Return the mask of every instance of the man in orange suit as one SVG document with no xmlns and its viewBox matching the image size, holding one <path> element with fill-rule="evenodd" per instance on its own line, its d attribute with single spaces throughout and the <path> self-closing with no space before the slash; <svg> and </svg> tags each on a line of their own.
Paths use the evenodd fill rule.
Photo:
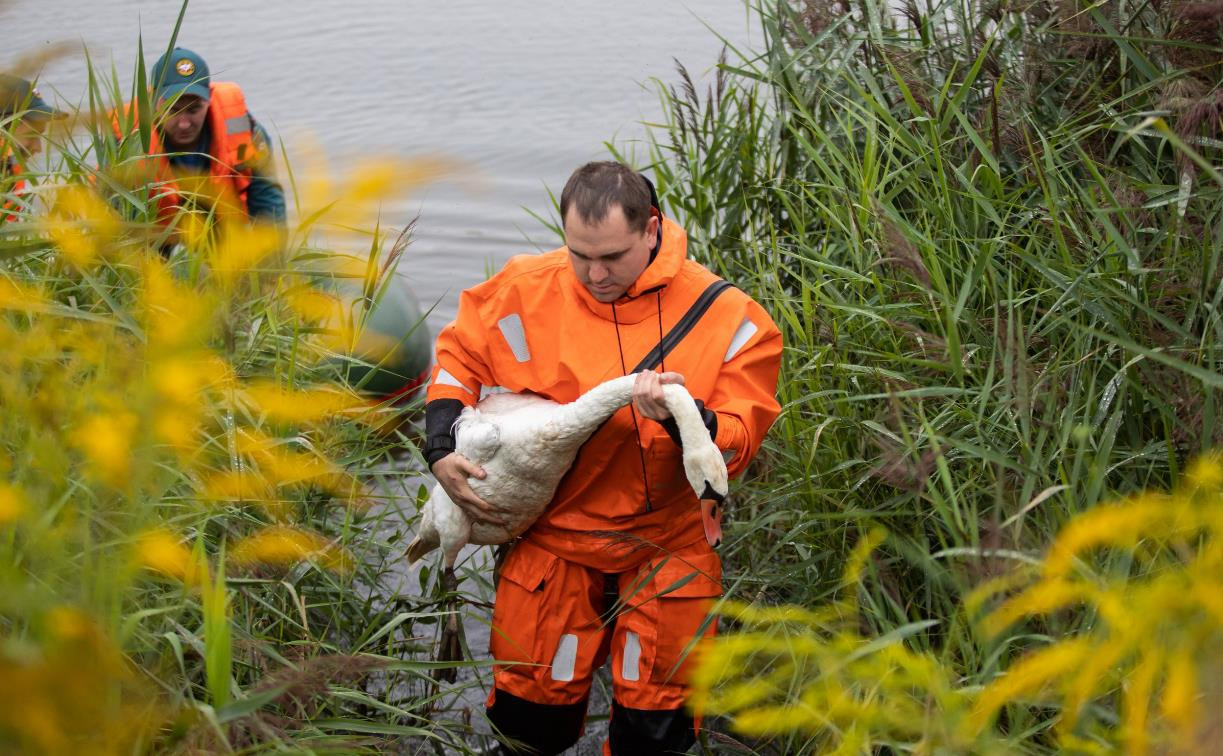
<svg viewBox="0 0 1223 756">
<path fill-rule="evenodd" d="M 487 716 L 500 733 L 525 748 L 504 752 L 555 754 L 574 744 L 582 732 L 593 673 L 610 657 L 614 696 L 606 753 L 632 756 L 684 752 L 694 742 L 696 722 L 687 711 L 687 649 L 695 637 L 715 631 L 708 610 L 721 592 L 721 563 L 706 536 L 698 499 L 684 478 L 678 429 L 663 402 L 661 384 L 682 382 L 698 402 L 709 433 L 724 454 L 731 477 L 742 474 L 780 410 L 775 395 L 782 345 L 780 332 L 763 307 L 688 257 L 686 232 L 662 214 L 648 179 L 617 162 L 582 165 L 568 180 L 560 200 L 567 246 L 545 254 L 515 257 L 493 278 L 462 293 L 457 318 L 440 333 L 426 408 L 426 461 L 452 500 L 474 518 L 497 522 L 502 512 L 473 493 L 467 479 L 484 477 L 480 468 L 454 451 L 453 425 L 462 409 L 491 391 L 531 392 L 564 404 L 610 378 L 637 373 L 633 399 L 587 441 L 542 517 L 513 547 L 500 568 L 490 645 L 496 663 Z"/>
</svg>

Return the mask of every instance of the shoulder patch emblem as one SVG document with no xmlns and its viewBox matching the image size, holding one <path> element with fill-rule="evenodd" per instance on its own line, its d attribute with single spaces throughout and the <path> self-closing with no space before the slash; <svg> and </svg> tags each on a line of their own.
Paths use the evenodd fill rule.
<svg viewBox="0 0 1223 756">
<path fill-rule="evenodd" d="M 191 76 L 195 71 L 195 67 L 194 62 L 186 58 L 178 60 L 175 66 L 176 72 L 183 76 Z"/>
</svg>

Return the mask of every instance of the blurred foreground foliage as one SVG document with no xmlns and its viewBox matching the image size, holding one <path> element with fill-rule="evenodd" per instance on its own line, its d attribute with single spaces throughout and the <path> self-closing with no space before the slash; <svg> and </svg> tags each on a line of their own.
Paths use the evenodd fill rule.
<svg viewBox="0 0 1223 756">
<path fill-rule="evenodd" d="M 316 158 L 290 184 L 299 220 L 289 229 L 250 223 L 207 194 L 211 183 L 178 176 L 173 186 L 132 169 L 150 160 L 130 143 L 142 134 L 140 122 L 127 123 L 131 136 L 117 140 L 114 113 L 130 113 L 114 74 L 109 83 L 91 71 L 91 113 L 79 113 L 49 136 L 55 147 L 45 169 L 27 168 L 20 195 L 10 177 L 2 186 L 7 216 L 0 222 L 0 548 L 0 753 L 58 754 L 300 749 L 375 751 L 386 737 L 421 736 L 450 741 L 443 727 L 430 726 L 421 701 L 431 681 L 411 658 L 421 647 L 418 624 L 437 620 L 430 606 L 405 602 L 390 576 L 409 511 L 413 432 L 404 424 L 416 406 L 367 395 L 346 380 L 384 362 L 420 323 L 390 335 L 367 326 L 373 312 L 400 280 L 394 274 L 409 232 L 390 236 L 377 225 L 377 207 L 436 176 L 440 162 L 379 160 L 336 180 Z M 169 190 L 190 201 L 169 218 L 157 198 Z M 0 152 L 9 155 L 11 118 L 0 132 Z"/>
</svg>

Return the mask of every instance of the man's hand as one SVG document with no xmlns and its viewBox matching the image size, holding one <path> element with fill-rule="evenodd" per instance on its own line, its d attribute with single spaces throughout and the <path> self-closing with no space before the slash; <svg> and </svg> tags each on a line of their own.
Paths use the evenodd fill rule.
<svg viewBox="0 0 1223 756">
<path fill-rule="evenodd" d="M 432 472 L 438 482 L 456 505 L 472 519 L 486 522 L 495 525 L 505 525 L 507 512 L 502 508 L 485 501 L 475 494 L 468 482 L 469 477 L 484 479 L 487 473 L 482 468 L 455 451 L 432 464 Z"/>
<path fill-rule="evenodd" d="M 632 402 L 637 411 L 645 417 L 661 422 L 668 419 L 672 416 L 664 401 L 662 385 L 667 384 L 684 384 L 685 380 L 681 374 L 674 372 L 658 373 L 652 370 L 646 370 L 638 373 L 633 387 Z"/>
</svg>

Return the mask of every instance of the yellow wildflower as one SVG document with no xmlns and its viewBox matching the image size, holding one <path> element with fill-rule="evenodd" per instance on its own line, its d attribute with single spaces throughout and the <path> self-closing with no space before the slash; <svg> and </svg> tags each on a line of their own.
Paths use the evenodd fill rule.
<svg viewBox="0 0 1223 756">
<path fill-rule="evenodd" d="M 209 225 L 199 213 L 183 212 L 177 215 L 177 230 L 184 245 L 193 250 L 199 250 L 209 239 Z"/>
<path fill-rule="evenodd" d="M 344 304 L 338 297 L 309 287 L 299 287 L 286 292 L 285 299 L 291 309 L 295 311 L 304 320 L 313 321 L 328 322 L 341 317 L 344 311 Z"/>
<path fill-rule="evenodd" d="M 399 347 L 399 341 L 393 337 L 368 328 L 363 327 L 353 333 L 342 328 L 329 329 L 324 343 L 335 349 L 345 351 L 372 364 L 378 364 L 392 354 Z"/>
<path fill-rule="evenodd" d="M 173 447 L 182 455 L 195 450 L 199 439 L 198 434 L 203 419 L 198 407 L 189 405 L 175 408 L 163 408 L 159 410 L 152 423 L 152 432 L 158 440 Z"/>
<path fill-rule="evenodd" d="M 206 499 L 216 501 L 262 501 L 272 497 L 272 489 L 268 481 L 262 476 L 250 470 L 228 470 L 211 474 L 204 479 L 200 488 L 201 496 Z"/>
<path fill-rule="evenodd" d="M 58 640 L 69 641 L 89 639 L 96 630 L 94 623 L 86 614 L 77 608 L 65 606 L 56 606 L 48 610 L 43 618 L 49 632 Z"/>
<path fill-rule="evenodd" d="M 1041 695 L 1048 686 L 1078 669 L 1093 651 L 1091 640 L 1087 638 L 1074 638 L 1064 640 L 1029 654 L 1010 667 L 1005 674 L 987 685 L 981 694 L 972 713 L 972 719 L 978 730 L 986 727 L 1000 708 L 1008 702 Z"/>
<path fill-rule="evenodd" d="M 91 190 L 81 185 L 69 185 L 61 188 L 56 192 L 54 205 L 44 221 L 47 233 L 66 258 L 79 268 L 87 267 L 98 255 L 103 243 L 117 234 L 121 226 L 119 219 L 112 208 Z"/>
<path fill-rule="evenodd" d="M 151 260 L 142 269 L 142 276 L 145 284 L 144 305 L 146 313 L 148 338 L 151 352 L 155 355 L 162 354 L 165 349 L 204 342 L 211 333 L 214 304 L 210 300 L 174 280 L 165 264 L 158 260 Z"/>
<path fill-rule="evenodd" d="M 124 485 L 130 476 L 132 448 L 138 421 L 135 414 L 124 411 L 92 415 L 85 419 L 72 434 L 73 442 L 84 454 L 95 477 L 117 487 Z"/>
<path fill-rule="evenodd" d="M 200 488 L 200 497 L 206 501 L 246 503 L 256 504 L 274 521 L 287 521 L 291 515 L 290 501 L 278 497 L 271 482 L 261 474 L 251 469 L 215 472 L 209 475 L 204 479 Z"/>
<path fill-rule="evenodd" d="M 308 530 L 286 526 L 269 526 L 236 543 L 229 551 L 229 558 L 234 564 L 245 566 L 263 565 L 284 568 L 302 561 L 311 560 L 339 572 L 348 572 L 352 566 L 351 558 L 339 547 L 319 534 Z"/>
<path fill-rule="evenodd" d="M 273 381 L 252 381 L 246 388 L 246 394 L 258 408 L 270 418 L 276 421 L 295 424 L 306 424 L 315 422 L 345 411 L 365 406 L 365 402 L 357 396 L 330 389 L 317 389 L 298 391 L 283 389 Z"/>
<path fill-rule="evenodd" d="M 0 484 L 0 526 L 10 524 L 18 520 L 24 513 L 27 507 L 23 493 L 21 489 L 11 484 Z"/>
<path fill-rule="evenodd" d="M 887 538 L 887 531 L 880 527 L 875 527 L 859 540 L 850 555 L 843 577 L 843 586 L 855 586 L 859 581 L 872 552 Z"/>
<path fill-rule="evenodd" d="M 223 281 L 229 281 L 246 272 L 280 247 L 281 237 L 279 230 L 275 226 L 243 224 L 227 224 L 221 238 L 211 257 L 211 263 L 214 273 Z"/>
<path fill-rule="evenodd" d="M 1084 551 L 1105 545 L 1128 546 L 1159 531 L 1166 531 L 1175 514 L 1173 503 L 1164 495 L 1146 495 L 1129 501 L 1122 505 L 1103 506 L 1078 516 L 1065 527 L 1054 542 L 1045 560 L 1043 572 L 1047 578 L 1067 574 L 1076 557 Z"/>
<path fill-rule="evenodd" d="M 0 309 L 13 310 L 26 313 L 45 312 L 49 309 L 49 302 L 45 296 L 31 287 L 13 281 L 0 274 Z"/>
<path fill-rule="evenodd" d="M 262 472 L 277 485 L 289 485 L 333 475 L 342 472 L 335 464 L 313 453 L 292 451 L 287 448 L 285 443 L 253 430 L 246 429 L 237 435 L 237 447 L 239 452 L 255 460 Z"/>
<path fill-rule="evenodd" d="M 1209 492 L 1223 490 L 1223 451 L 1216 451 L 1203 455 L 1190 463 L 1185 472 L 1186 481 L 1194 489 Z"/>
<path fill-rule="evenodd" d="M 149 570 L 185 583 L 191 583 L 196 572 L 190 550 L 182 543 L 181 539 L 166 529 L 160 528 L 144 532 L 136 541 L 134 558 L 137 564 Z"/>
<path fill-rule="evenodd" d="M 1197 661 L 1187 650 L 1181 649 L 1175 653 L 1169 661 L 1167 675 L 1160 706 L 1162 714 L 1174 725 L 1180 745 L 1186 751 L 1191 749 L 1198 725 L 1202 720 L 1202 707 L 1198 697 L 1198 675 L 1195 665 Z"/>
<path fill-rule="evenodd" d="M 355 167 L 349 176 L 345 186 L 336 192 L 336 198 L 328 208 L 331 212 L 328 220 L 335 225 L 345 227 L 356 227 L 369 223 L 373 211 L 380 205 L 379 201 L 401 195 L 414 188 L 454 171 L 456 163 L 440 158 L 424 158 L 407 161 L 379 158 L 365 161 Z M 310 193 L 320 205 L 327 199 L 324 194 L 330 185 L 324 180 L 317 183 Z"/>
<path fill-rule="evenodd" d="M 985 619 L 985 629 L 991 634 L 997 634 L 1017 620 L 1027 616 L 1032 616 L 1051 612 L 1072 604 L 1093 598 L 1096 594 L 1089 585 L 1057 579 L 1042 580 L 1027 591 L 1007 601 Z"/>
<path fill-rule="evenodd" d="M 353 172 L 353 178 L 349 188 L 345 193 L 349 201 L 356 205 L 362 205 L 372 200 L 383 198 L 389 195 L 396 182 L 397 171 L 398 167 L 393 162 L 384 160 L 367 160 L 358 165 Z"/>
<path fill-rule="evenodd" d="M 1146 754 L 1149 748 L 1150 734 L 1148 730 L 1149 707 L 1158 676 L 1163 665 L 1163 653 L 1156 648 L 1142 654 L 1140 661 L 1128 677 L 1122 698 L 1122 731 L 1128 754 Z"/>
<path fill-rule="evenodd" d="M 202 378 L 199 360 L 183 357 L 156 361 L 151 367 L 151 382 L 158 394 L 164 399 L 181 404 L 188 404 L 195 401 L 202 387 Z"/>
</svg>

